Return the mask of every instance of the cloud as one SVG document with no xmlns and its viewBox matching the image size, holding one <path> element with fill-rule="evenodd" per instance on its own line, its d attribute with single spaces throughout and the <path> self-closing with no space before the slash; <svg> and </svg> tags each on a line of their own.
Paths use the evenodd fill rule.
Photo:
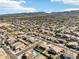
<svg viewBox="0 0 79 59">
<path fill-rule="evenodd" d="M 63 0 L 49 0 L 52 2 L 61 2 Z"/>
<path fill-rule="evenodd" d="M 22 12 L 32 12 L 36 11 L 36 9 L 27 7 L 25 6 L 24 5 L 26 1 L 22 0 L 0 0 L 0 9 L 10 10 L 14 11 L 12 10 L 17 11 L 15 10 L 19 11 L 18 10 Z"/>
<path fill-rule="evenodd" d="M 70 4 L 75 5 L 79 5 L 79 0 L 49 0 L 52 2 L 63 2 L 65 4 Z"/>
<path fill-rule="evenodd" d="M 79 10 L 79 8 L 69 8 L 67 9 L 62 10 L 64 11 L 70 11 Z"/>
<path fill-rule="evenodd" d="M 21 5 L 22 3 L 22 1 L 19 1 L 9 0 L 0 0 L 0 7 L 9 8 L 19 8 L 23 6 Z"/>
<path fill-rule="evenodd" d="M 79 5 L 79 0 L 64 0 L 62 1 L 66 4 L 78 5 Z"/>
</svg>

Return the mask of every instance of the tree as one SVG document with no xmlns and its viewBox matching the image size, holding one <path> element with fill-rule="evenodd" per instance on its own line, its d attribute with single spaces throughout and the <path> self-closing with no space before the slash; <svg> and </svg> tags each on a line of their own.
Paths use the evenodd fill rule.
<svg viewBox="0 0 79 59">
<path fill-rule="evenodd" d="M 51 56 L 51 54 L 48 58 L 47 56 L 47 59 L 53 59 Z"/>
<path fill-rule="evenodd" d="M 5 43 L 7 46 L 10 45 L 8 41 L 6 39 Z"/>
<path fill-rule="evenodd" d="M 76 57 L 76 59 L 79 59 L 79 53 Z"/>
<path fill-rule="evenodd" d="M 62 53 L 60 56 L 60 59 L 65 59 L 65 58 Z"/>
<path fill-rule="evenodd" d="M 27 59 L 27 57 L 24 53 L 21 57 L 21 59 Z"/>
</svg>

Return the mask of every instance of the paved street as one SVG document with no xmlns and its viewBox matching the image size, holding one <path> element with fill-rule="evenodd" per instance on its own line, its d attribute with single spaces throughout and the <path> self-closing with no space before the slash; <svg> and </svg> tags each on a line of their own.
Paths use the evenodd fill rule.
<svg viewBox="0 0 79 59">
<path fill-rule="evenodd" d="M 6 46 L 2 45 L 3 41 L 2 39 L 0 42 L 1 48 L 3 48 L 8 55 L 9 55 L 11 59 L 19 59 L 15 56 L 17 55 L 15 55 L 10 51 L 8 50 Z"/>
<path fill-rule="evenodd" d="M 16 54 L 18 56 L 22 54 L 23 53 L 24 53 L 30 49 L 34 48 L 35 46 L 41 42 L 42 41 L 39 41 L 35 43 L 27 47 L 27 48 L 20 52 Z"/>
<path fill-rule="evenodd" d="M 12 54 L 5 46 L 2 46 L 2 47 L 5 51 L 10 57 L 12 59 L 19 59 L 15 56 L 17 55 Z"/>
</svg>

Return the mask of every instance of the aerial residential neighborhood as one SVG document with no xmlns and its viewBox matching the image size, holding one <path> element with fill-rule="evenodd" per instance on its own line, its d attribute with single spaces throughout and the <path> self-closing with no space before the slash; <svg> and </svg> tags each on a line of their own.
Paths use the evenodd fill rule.
<svg viewBox="0 0 79 59">
<path fill-rule="evenodd" d="M 50 20 L 43 21 L 42 17 L 43 18 L 48 16 L 46 15 L 44 16 L 35 16 L 29 17 L 31 16 L 27 17 L 29 16 L 24 17 L 20 18 L 22 17 L 19 18 L 19 16 L 15 17 L 16 16 L 4 16 L 2 20 L 0 20 L 1 24 L 0 22 L 0 49 L 1 53 L 0 58 L 3 59 L 63 59 L 61 58 L 68 59 L 78 59 L 79 57 L 78 58 L 79 54 L 79 37 L 78 26 L 76 26 L 76 23 L 72 25 L 70 25 L 70 23 L 66 25 L 61 26 L 61 24 L 59 23 L 57 26 L 57 23 L 55 24 L 54 25 L 55 21 L 59 22 L 57 21 L 58 20 L 54 20 L 50 21 Z M 47 23 L 46 23 L 47 21 L 49 22 Z M 61 23 L 64 24 L 66 23 Z M 64 15 L 63 17 L 65 17 Z M 77 19 L 76 21 L 78 21 Z M 73 20 L 72 22 L 74 22 Z M 33 18 L 34 17 L 36 18 Z M 6 19 L 8 20 L 5 20 Z M 31 19 L 33 20 L 30 20 Z M 39 19 L 41 20 L 38 20 Z M 60 22 L 60 19 L 59 21 Z M 40 23 L 41 22 L 43 23 Z"/>
<path fill-rule="evenodd" d="M 0 59 L 79 59 L 79 0 L 0 0 Z"/>
</svg>

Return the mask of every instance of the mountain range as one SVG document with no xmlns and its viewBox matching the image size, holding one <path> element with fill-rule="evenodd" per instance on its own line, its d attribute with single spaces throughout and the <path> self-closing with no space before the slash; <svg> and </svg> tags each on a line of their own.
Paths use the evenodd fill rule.
<svg viewBox="0 0 79 59">
<path fill-rule="evenodd" d="M 70 11 L 58 12 L 53 12 L 49 13 L 43 12 L 39 12 L 27 13 L 21 13 L 9 14 L 0 15 L 1 16 L 34 16 L 47 15 L 71 15 L 76 16 L 74 15 L 78 16 L 79 14 L 79 10 L 75 10 L 77 11 Z"/>
</svg>

